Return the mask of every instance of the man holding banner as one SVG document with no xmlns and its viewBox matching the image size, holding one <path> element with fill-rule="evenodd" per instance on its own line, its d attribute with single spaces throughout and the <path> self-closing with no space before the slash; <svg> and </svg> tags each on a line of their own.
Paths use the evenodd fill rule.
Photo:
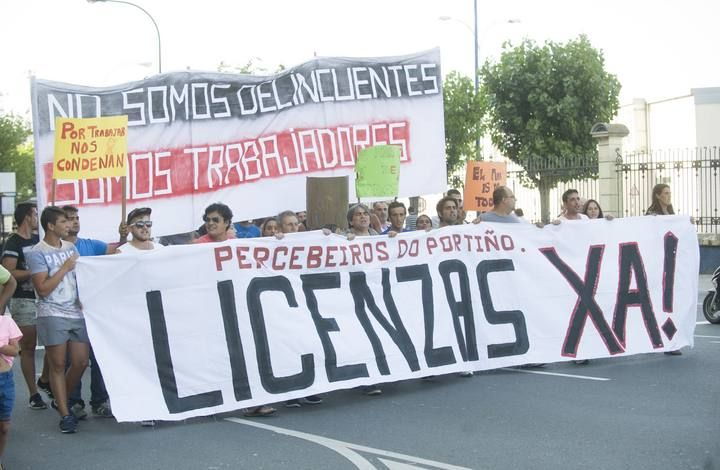
<svg viewBox="0 0 720 470">
<path fill-rule="evenodd" d="M 299 231 L 300 223 L 297 214 L 288 210 L 280 213 L 277 217 L 282 234 L 292 233 L 296 233 Z M 302 404 L 314 405 L 323 404 L 323 399 L 317 395 L 309 395 L 300 399 L 293 399 L 285 402 L 285 407 L 290 408 L 298 408 L 302 406 Z"/>
<path fill-rule="evenodd" d="M 458 201 L 454 197 L 446 196 L 441 199 L 436 205 L 436 209 L 439 221 L 438 227 L 440 228 L 456 224 L 459 211 Z"/>
<path fill-rule="evenodd" d="M 117 248 L 117 253 L 126 253 L 151 250 L 165 247 L 158 243 L 153 242 L 151 234 L 152 222 L 150 218 L 152 211 L 149 207 L 141 207 L 132 210 L 128 215 L 126 224 L 129 231 L 133 238 L 127 243 Z"/>
<path fill-rule="evenodd" d="M 386 234 L 390 232 L 400 233 L 401 232 L 409 231 L 409 229 L 405 228 L 405 221 L 407 214 L 405 206 L 402 202 L 394 201 L 389 204 L 388 209 L 390 225 L 386 230 L 381 233 Z"/>
<path fill-rule="evenodd" d="M 77 429 L 77 418 L 69 412 L 68 395 L 78 383 L 88 363 L 89 355 L 89 340 L 79 299 L 74 269 L 79 254 L 73 244 L 64 240 L 69 231 L 69 223 L 62 209 L 52 206 L 44 208 L 41 217 L 41 224 L 45 234 L 45 238 L 28 252 L 28 261 L 32 275 L 32 282 L 38 296 L 37 309 L 37 328 L 39 342 L 45 346 L 50 368 L 50 383 L 55 399 L 55 404 L 61 417 L 60 426 L 61 433 L 75 433 Z M 68 354 L 70 358 L 70 367 L 65 371 Z"/>
<path fill-rule="evenodd" d="M 466 212 L 463 207 L 463 202 L 462 195 L 459 190 L 453 188 L 447 191 L 446 196 L 454 198 L 457 202 L 458 210 L 458 214 L 456 224 L 460 225 L 467 222 L 465 220 L 466 216 Z"/>
<path fill-rule="evenodd" d="M 80 229 L 80 223 L 79 210 L 74 206 L 67 205 L 62 207 L 70 226 L 67 236 L 62 239 L 74 244 L 80 256 L 99 256 L 116 253 L 117 245 L 110 245 L 100 240 L 78 237 Z M 105 386 L 101 370 L 95 358 L 92 348 L 90 346 L 91 394 L 90 403 L 93 413 L 97 416 L 112 418 L 113 417 L 109 402 L 109 396 Z M 70 395 L 69 399 L 73 413 L 78 419 L 86 418 L 85 405 L 81 395 L 82 385 L 80 381 Z M 120 245 L 127 239 L 127 228 L 121 225 L 119 230 L 120 236 Z"/>
<path fill-rule="evenodd" d="M 514 212 L 516 201 L 515 195 L 510 189 L 505 186 L 499 186 L 494 190 L 492 195 L 493 203 L 493 210 L 481 214 L 472 222 L 476 224 L 482 222 L 507 223 L 521 223 L 526 221 L 518 217 Z"/>
</svg>

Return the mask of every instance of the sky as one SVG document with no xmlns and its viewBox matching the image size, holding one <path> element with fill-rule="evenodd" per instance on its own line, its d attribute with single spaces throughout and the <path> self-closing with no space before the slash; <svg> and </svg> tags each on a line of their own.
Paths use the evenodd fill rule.
<svg viewBox="0 0 720 470">
<path fill-rule="evenodd" d="M 455 70 L 472 77 L 474 59 L 473 0 L 365 0 L 358 2 L 335 0 L 266 0 L 253 2 L 245 0 L 136 0 L 157 22 L 161 35 L 163 72 L 182 70 L 217 70 L 221 63 L 240 66 L 251 60 L 272 72 L 279 65 L 292 66 L 311 59 L 314 55 L 364 57 L 401 55 L 437 47 L 441 48 L 443 73 Z M 716 36 L 716 22 L 720 15 L 720 1 L 712 0 L 657 1 L 653 3 L 613 0 L 598 1 L 578 0 L 514 0 L 492 1 L 478 0 L 479 49 L 481 61 L 498 57 L 503 41 L 518 42 L 523 39 L 565 41 L 586 33 L 594 47 L 603 51 L 608 71 L 617 75 L 622 85 L 620 105 L 629 104 L 633 98 L 645 98 L 650 101 L 689 94 L 692 87 L 720 86 L 720 42 Z M 136 80 L 157 73 L 157 35 L 150 19 L 138 9 L 128 5 L 77 0 L 1 0 L 0 11 L 0 111 L 17 113 L 30 119 L 29 76 L 89 86 L 106 86 Z"/>
</svg>

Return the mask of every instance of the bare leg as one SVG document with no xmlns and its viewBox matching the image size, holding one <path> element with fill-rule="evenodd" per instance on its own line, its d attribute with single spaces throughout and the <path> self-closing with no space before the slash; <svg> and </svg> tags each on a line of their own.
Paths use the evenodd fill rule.
<svg viewBox="0 0 720 470">
<path fill-rule="evenodd" d="M 89 343 L 75 342 L 72 341 L 67 343 L 70 359 L 70 366 L 66 373 L 66 398 L 80 381 L 83 374 L 88 365 L 89 359 Z"/>
<path fill-rule="evenodd" d="M 59 345 L 46 346 L 46 357 L 48 358 L 49 372 L 49 381 L 61 418 L 70 414 L 67 406 L 67 396 L 65 371 L 67 343 L 63 343 Z"/>
<path fill-rule="evenodd" d="M 41 373 L 40 378 L 39 378 L 41 382 L 45 383 L 49 382 L 49 370 L 48 359 L 46 354 L 44 354 L 43 365 L 43 367 Z"/>
<path fill-rule="evenodd" d="M 4 449 L 5 449 L 10 428 L 10 420 L 6 421 L 0 421 L 0 460 L 4 453 Z"/>
<path fill-rule="evenodd" d="M 36 326 L 32 325 L 33 326 L 23 326 L 19 327 L 23 335 L 19 342 L 21 352 L 20 357 L 21 368 L 23 376 L 28 388 L 30 397 L 37 393 L 37 389 L 35 381 L 35 375 L 36 371 L 35 364 L 35 355 L 37 336 Z"/>
</svg>

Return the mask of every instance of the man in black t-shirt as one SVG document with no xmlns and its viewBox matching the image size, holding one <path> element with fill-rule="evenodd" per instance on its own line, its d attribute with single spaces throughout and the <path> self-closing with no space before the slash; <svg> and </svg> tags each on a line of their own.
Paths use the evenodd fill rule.
<svg viewBox="0 0 720 470">
<path fill-rule="evenodd" d="M 50 389 L 46 362 L 36 386 L 35 377 L 35 352 L 37 340 L 36 321 L 35 293 L 31 280 L 31 274 L 25 259 L 25 252 L 40 241 L 37 234 L 38 224 L 38 215 L 36 203 L 25 202 L 17 205 L 14 214 L 17 230 L 7 240 L 2 254 L 1 263 L 10 272 L 17 282 L 17 288 L 10 302 L 9 308 L 13 318 L 23 334 L 20 344 L 20 357 L 21 369 L 28 387 L 30 397 L 29 404 L 30 409 L 46 409 L 47 406 L 38 392 L 38 386 L 48 393 Z"/>
</svg>

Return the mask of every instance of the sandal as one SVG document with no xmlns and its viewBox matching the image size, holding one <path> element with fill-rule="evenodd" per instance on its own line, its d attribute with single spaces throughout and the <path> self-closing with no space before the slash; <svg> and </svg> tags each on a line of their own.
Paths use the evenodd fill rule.
<svg viewBox="0 0 720 470">
<path fill-rule="evenodd" d="M 270 416 L 276 412 L 275 408 L 265 405 L 260 406 L 253 408 L 249 408 L 244 411 L 243 415 L 246 417 L 265 417 Z"/>
</svg>

